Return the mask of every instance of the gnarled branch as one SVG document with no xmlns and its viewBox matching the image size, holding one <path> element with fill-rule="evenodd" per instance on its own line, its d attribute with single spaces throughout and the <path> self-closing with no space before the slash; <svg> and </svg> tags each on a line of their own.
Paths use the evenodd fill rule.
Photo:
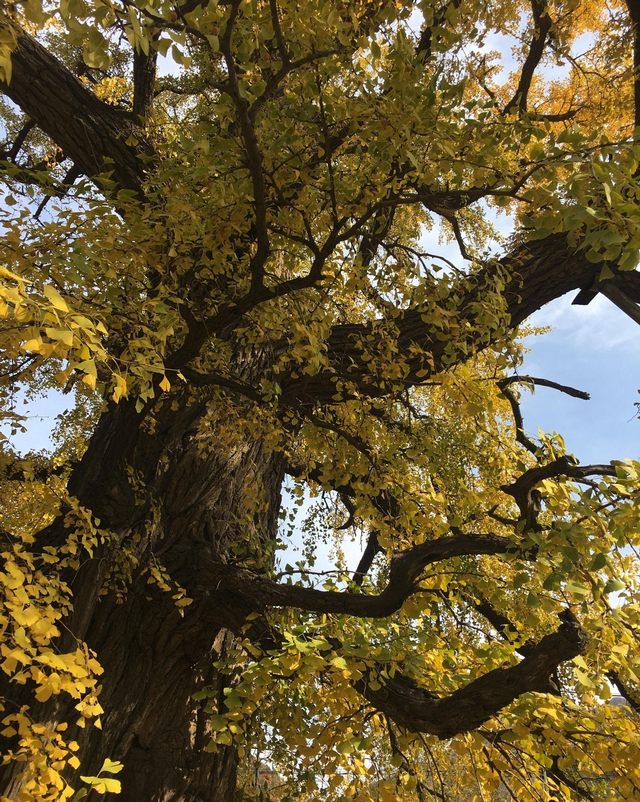
<svg viewBox="0 0 640 802">
<path fill-rule="evenodd" d="M 273 606 L 295 607 L 309 612 L 346 614 L 377 618 L 389 616 L 400 608 L 405 600 L 418 589 L 417 582 L 421 573 L 427 565 L 458 556 L 489 554 L 502 554 L 515 550 L 513 542 L 508 538 L 490 534 L 461 534 L 426 542 L 394 555 L 391 562 L 389 580 L 386 588 L 378 595 L 372 596 L 350 592 L 325 591 L 294 585 L 282 584 L 244 567 L 208 563 L 203 566 L 199 582 L 201 587 L 210 587 L 212 591 L 238 593 L 258 609 Z"/>
<path fill-rule="evenodd" d="M 522 694 L 528 692 L 555 693 L 550 677 L 560 664 L 584 652 L 587 643 L 585 634 L 575 617 L 567 610 L 560 614 L 562 623 L 557 631 L 542 638 L 517 665 L 497 668 L 478 678 L 446 697 L 438 698 L 401 674 L 385 680 L 385 684 L 374 690 L 368 676 L 354 684 L 366 699 L 400 725 L 412 731 L 432 734 L 442 739 L 452 738 L 455 734 L 475 730 Z"/>
</svg>

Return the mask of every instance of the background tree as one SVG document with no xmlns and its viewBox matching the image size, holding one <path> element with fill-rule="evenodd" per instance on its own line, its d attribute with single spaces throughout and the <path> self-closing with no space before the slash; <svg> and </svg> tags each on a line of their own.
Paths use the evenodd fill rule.
<svg viewBox="0 0 640 802">
<path fill-rule="evenodd" d="M 20 456 L 7 447 L 2 458 L 2 613 L 3 799 L 54 800 L 121 790 L 123 800 L 233 800 L 239 760 L 266 752 L 288 798 L 382 800 L 444 798 L 473 789 L 477 799 L 630 799 L 638 795 L 638 464 L 578 465 L 557 436 L 534 441 L 525 433 L 517 394 L 540 379 L 518 376 L 517 328 L 541 305 L 571 290 L 618 288 L 630 303 L 640 300 L 637 122 L 637 4 L 576 2 L 325 2 L 72 0 L 59 5 L 30 0 L 3 6 L 0 39 L 6 129 L 0 315 L 2 397 L 8 423 L 19 426 L 14 394 L 60 386 L 75 394 L 76 409 L 63 420 L 55 453 Z M 276 557 L 291 536 L 281 512 L 284 481 L 297 497 L 321 493 L 326 503 L 312 515 L 303 560 L 283 569 Z M 312 573 L 314 532 L 364 537 L 362 560 L 321 576 Z M 491 32 L 512 33 L 522 40 L 519 71 L 501 83 L 484 42 Z M 424 250 L 422 235 L 439 224 L 460 246 L 456 265 Z M 512 213 L 516 232 L 495 256 L 494 209 Z M 628 707 L 607 706 L 612 682 L 628 700 Z M 567 77 L 549 81 L 543 65 L 564 64 Z"/>
</svg>

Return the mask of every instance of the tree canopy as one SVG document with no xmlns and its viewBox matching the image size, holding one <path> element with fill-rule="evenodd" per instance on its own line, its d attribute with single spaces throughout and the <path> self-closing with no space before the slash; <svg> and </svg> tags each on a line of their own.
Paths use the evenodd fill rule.
<svg viewBox="0 0 640 802">
<path fill-rule="evenodd" d="M 528 316 L 570 290 L 587 300 L 600 291 L 632 311 L 640 301 L 640 4 L 635 0 L 372 0 L 63 0 L 22 0 L 0 10 L 0 87 L 3 120 L 0 287 L 0 409 L 7 433 L 24 425 L 18 400 L 63 389 L 70 400 L 50 448 L 21 454 L 6 437 L 0 454 L 1 638 L 0 646 L 1 800 L 50 802 L 118 792 L 126 802 L 227 802 L 256 799 L 386 802 L 437 800 L 632 800 L 640 796 L 639 462 L 578 463 L 558 434 L 526 433 L 520 394 L 540 386 L 585 399 L 582 391 L 520 372 Z M 332 566 L 317 556 L 330 543 Z"/>
</svg>

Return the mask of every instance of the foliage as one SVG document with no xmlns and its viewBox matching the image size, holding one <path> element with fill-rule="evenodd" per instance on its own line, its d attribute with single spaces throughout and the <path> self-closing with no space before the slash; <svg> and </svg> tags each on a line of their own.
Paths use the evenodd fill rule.
<svg viewBox="0 0 640 802">
<path fill-rule="evenodd" d="M 519 326 L 533 310 L 566 291 L 609 281 L 636 294 L 640 217 L 633 51 L 635 4 L 582 2 L 463 2 L 234 0 L 186 3 L 24 0 L 1 12 L 0 65 L 6 131 L 0 279 L 0 397 L 3 423 L 18 429 L 17 397 L 63 388 L 75 401 L 57 431 L 55 451 L 20 455 L 5 437 L 0 482 L 2 716 L 5 769 L 21 774 L 18 800 L 38 802 L 120 792 L 120 780 L 100 775 L 137 770 L 118 752 L 85 771 L 82 752 L 101 726 L 102 654 L 84 633 L 95 610 L 146 600 L 162 612 L 167 597 L 189 627 L 212 608 L 224 611 L 234 645 L 220 652 L 192 699 L 207 719 L 204 754 L 237 754 L 246 765 L 238 786 L 245 798 L 394 802 L 430 799 L 612 800 L 640 795 L 639 462 L 580 466 L 556 433 L 529 438 L 520 415 L 519 392 L 541 381 L 517 375 L 523 357 Z M 50 66 L 48 81 L 71 94 L 82 129 L 69 117 L 62 134 L 53 102 L 27 100 L 24 76 L 37 59 Z M 286 506 L 274 528 L 285 473 L 293 497 L 308 508 L 300 560 L 291 566 L 277 557 L 297 536 Z M 497 35 L 514 39 L 521 67 L 505 77 L 488 43 Z M 227 497 L 205 483 L 211 464 L 220 485 L 245 468 L 247 479 Z M 315 552 L 329 539 L 335 548 L 333 568 L 316 565 Z M 171 512 L 183 482 L 203 492 Z M 503 213 L 513 221 L 513 236 L 502 242 L 495 225 Z M 256 786 L 253 767 L 274 769 L 269 788 Z M 437 236 L 460 247 L 456 264 L 443 255 Z M 357 542 L 368 549 L 358 569 L 349 568 Z M 171 73 L 156 75 L 156 59 L 170 54 Z M 615 686 L 627 699 L 626 707 L 608 704 Z"/>
</svg>

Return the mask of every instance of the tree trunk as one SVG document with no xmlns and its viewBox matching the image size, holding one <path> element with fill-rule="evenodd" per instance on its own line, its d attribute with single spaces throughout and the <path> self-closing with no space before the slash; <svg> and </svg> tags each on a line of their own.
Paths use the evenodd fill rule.
<svg viewBox="0 0 640 802">
<path fill-rule="evenodd" d="M 206 714 L 191 696 L 205 685 L 215 689 L 213 704 L 224 713 L 222 690 L 230 677 L 221 675 L 211 665 L 228 651 L 250 608 L 243 599 L 198 585 L 199 567 L 205 557 L 225 564 L 234 556 L 259 553 L 276 532 L 282 476 L 280 456 L 265 450 L 259 441 L 244 435 L 212 452 L 201 450 L 198 434 L 203 417 L 208 414 L 208 439 L 215 433 L 216 419 L 204 397 L 195 401 L 182 398 L 176 411 L 171 410 L 171 398 L 157 411 L 155 426 L 141 420 L 130 404 L 121 404 L 104 415 L 69 485 L 71 492 L 100 519 L 100 528 L 112 532 L 115 539 L 81 567 L 73 581 L 74 611 L 61 650 L 75 649 L 76 637 L 86 642 L 96 653 L 104 671 L 100 703 L 104 709 L 101 731 L 90 723 L 83 729 L 76 727 L 76 700 L 60 696 L 45 710 L 33 709 L 34 716 L 69 722 L 69 735 L 80 743 L 81 774 L 96 775 L 106 757 L 123 762 L 121 802 L 230 802 L 234 799 L 237 753 L 233 747 L 223 747 L 212 753 L 202 751 L 210 739 Z M 129 548 L 139 562 L 125 598 L 120 604 L 114 594 L 98 596 L 116 551 Z M 159 563 L 194 601 L 181 615 L 171 592 L 149 583 L 149 567 Z M 0 794 L 17 799 L 19 764 L 0 784 Z M 59 518 L 42 536 L 42 542 L 60 542 L 68 534 Z M 20 689 L 11 683 L 4 693 L 15 701 Z M 145 484 L 134 492 L 130 476 Z M 68 779 L 75 788 L 83 786 L 77 776 Z"/>
</svg>

